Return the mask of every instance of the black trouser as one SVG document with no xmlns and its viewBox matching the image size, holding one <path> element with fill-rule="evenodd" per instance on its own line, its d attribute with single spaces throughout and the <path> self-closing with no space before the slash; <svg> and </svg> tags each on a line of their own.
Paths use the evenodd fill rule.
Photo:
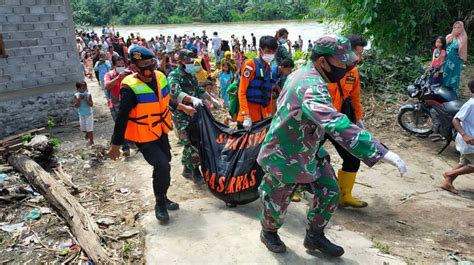
<svg viewBox="0 0 474 265">
<path fill-rule="evenodd" d="M 326 135 L 327 139 L 333 144 L 340 157 L 343 159 L 342 170 L 346 172 L 351 172 L 353 173 L 358 171 L 360 166 L 360 161 L 359 159 L 355 157 L 343 147 L 336 141 L 332 138 L 330 136 Z"/>
<path fill-rule="evenodd" d="M 143 155 L 145 159 L 149 164 L 153 166 L 153 187 L 155 198 L 164 198 L 170 185 L 170 172 L 171 168 L 170 164 L 171 158 L 170 146 L 167 135 L 162 135 L 159 139 L 152 142 L 142 143 L 136 143 L 139 150 Z"/>
</svg>

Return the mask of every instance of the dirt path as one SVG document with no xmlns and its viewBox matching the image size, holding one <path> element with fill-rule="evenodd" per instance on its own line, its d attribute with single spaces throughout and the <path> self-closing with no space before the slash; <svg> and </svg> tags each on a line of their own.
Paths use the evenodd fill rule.
<svg viewBox="0 0 474 265">
<path fill-rule="evenodd" d="M 409 175 L 401 179 L 393 167 L 381 164 L 371 169 L 363 166 L 357 180 L 360 184 L 356 184 L 354 194 L 369 202 L 369 207 L 361 210 L 339 209 L 332 222 L 348 230 L 361 232 L 366 238 L 370 238 L 381 251 L 399 257 L 408 262 L 419 263 L 423 261 L 430 263 L 447 261 L 447 254 L 452 253 L 465 260 L 474 260 L 472 245 L 474 241 L 474 203 L 473 175 L 460 177 L 455 186 L 463 192 L 459 197 L 443 191 L 437 187 L 441 181 L 443 171 L 452 167 L 459 160 L 453 144 L 441 155 L 436 155 L 442 144 L 408 135 L 401 130 L 395 123 L 394 115 L 390 115 L 383 124 L 377 124 L 378 116 L 367 119 L 368 129 L 402 157 L 408 163 Z M 116 186 L 128 188 L 135 193 L 139 201 L 133 202 L 139 211 L 151 213 L 154 203 L 151 184 L 151 168 L 138 153 L 132 152 L 132 157 L 116 162 L 108 160 L 96 170 L 95 174 L 115 178 Z M 181 176 L 182 167 L 180 162 L 182 147 L 178 145 L 173 132 L 170 136 L 173 156 L 172 163 L 172 182 L 169 194 L 170 198 L 182 203 L 192 199 L 213 198 L 205 186 L 198 187 Z M 95 116 L 98 120 L 95 125 L 96 142 L 106 146 L 112 132 L 113 124 L 105 104 L 102 93 L 94 83 L 89 82 L 95 101 Z M 77 128 L 64 129 L 60 134 L 64 145 L 76 145 L 83 142 L 82 137 Z M 332 155 L 333 162 L 337 169 L 341 162 L 337 155 Z M 392 107 L 389 111 L 396 113 L 397 107 Z"/>
</svg>

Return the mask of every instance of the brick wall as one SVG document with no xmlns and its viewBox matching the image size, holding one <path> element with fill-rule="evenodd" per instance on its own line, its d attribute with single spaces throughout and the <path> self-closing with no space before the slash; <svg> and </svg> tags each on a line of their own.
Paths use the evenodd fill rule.
<svg viewBox="0 0 474 265">
<path fill-rule="evenodd" d="M 4 45 L 7 58 L 0 58 L 0 105 L 4 107 L 11 103 L 13 108 L 5 108 L 7 112 L 14 111 L 20 102 L 31 102 L 31 100 L 39 97 L 44 98 L 48 96 L 56 98 L 49 108 L 45 108 L 42 103 L 38 105 L 37 113 L 28 113 L 30 121 L 32 114 L 34 119 L 42 120 L 62 106 L 53 104 L 58 100 L 54 94 L 64 95 L 66 90 L 74 92 L 74 83 L 78 80 L 84 79 L 75 45 L 74 30 L 69 0 L 0 0 L 0 31 L 3 35 Z M 26 128 L 16 129 L 12 127 L 7 130 L 0 128 L 0 137 L 16 132 Z M 67 108 L 63 111 L 65 116 L 71 115 L 75 110 Z M 10 113 L 12 117 L 20 118 L 22 116 L 15 113 Z M 2 116 L 2 123 L 7 123 L 7 116 Z M 29 104 L 34 112 L 34 104 Z"/>
</svg>

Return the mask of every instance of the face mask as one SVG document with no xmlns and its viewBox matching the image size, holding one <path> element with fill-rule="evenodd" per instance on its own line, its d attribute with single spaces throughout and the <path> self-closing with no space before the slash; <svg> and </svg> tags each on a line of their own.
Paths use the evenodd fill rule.
<svg viewBox="0 0 474 265">
<path fill-rule="evenodd" d="M 185 64 L 185 71 L 190 74 L 193 74 L 199 71 L 200 69 L 200 67 L 193 64 Z"/>
<path fill-rule="evenodd" d="M 154 64 L 144 67 L 138 67 L 140 70 L 140 74 L 143 76 L 148 78 L 151 77 L 155 69 L 155 65 Z"/>
<path fill-rule="evenodd" d="M 327 77 L 331 83 L 335 83 L 342 79 L 346 73 L 347 71 L 347 69 L 337 67 L 333 65 L 328 62 L 331 68 L 331 70 L 332 71 L 328 72 L 323 68 L 324 73 Z"/>
<path fill-rule="evenodd" d="M 263 54 L 262 56 L 262 60 L 263 60 L 268 64 L 270 64 L 274 59 L 275 55 L 273 54 Z"/>
<path fill-rule="evenodd" d="M 279 40 L 280 44 L 284 44 L 287 43 L 287 39 L 283 38 L 280 38 Z"/>
<path fill-rule="evenodd" d="M 119 73 L 123 72 L 125 69 L 125 67 L 116 67 L 116 72 Z"/>
</svg>

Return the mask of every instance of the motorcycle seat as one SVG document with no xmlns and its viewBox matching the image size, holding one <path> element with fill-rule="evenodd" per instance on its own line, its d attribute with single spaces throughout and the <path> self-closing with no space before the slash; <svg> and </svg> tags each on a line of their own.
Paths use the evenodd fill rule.
<svg viewBox="0 0 474 265">
<path fill-rule="evenodd" d="M 445 111 L 449 114 L 453 116 L 457 113 L 465 102 L 461 100 L 452 100 L 454 101 L 450 101 L 445 103 L 443 103 L 444 112 Z"/>
</svg>

